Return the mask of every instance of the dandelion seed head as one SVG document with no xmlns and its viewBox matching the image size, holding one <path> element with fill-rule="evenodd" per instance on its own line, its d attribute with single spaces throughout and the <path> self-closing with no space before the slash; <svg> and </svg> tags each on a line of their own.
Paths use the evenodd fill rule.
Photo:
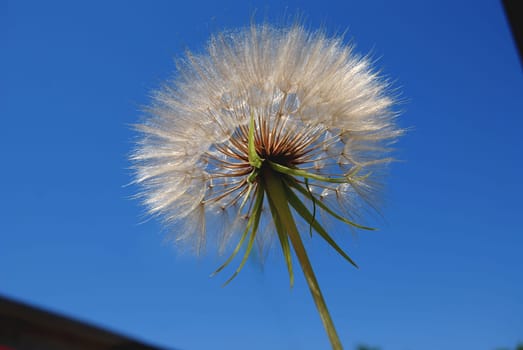
<svg viewBox="0 0 523 350">
<path fill-rule="evenodd" d="M 132 157 L 136 173 L 135 181 L 141 185 L 143 201 L 151 214 L 159 216 L 168 224 L 178 225 L 178 240 L 192 242 L 199 252 L 205 245 L 208 237 L 220 240 L 219 249 L 223 250 L 234 236 L 245 229 L 253 206 L 256 183 L 248 181 L 253 168 L 249 160 L 249 120 L 254 119 L 254 142 L 256 153 L 262 158 L 289 168 L 305 170 L 316 175 L 347 178 L 347 182 L 340 184 L 325 183 L 312 179 L 308 185 L 321 201 L 334 201 L 348 217 L 357 216 L 363 203 L 375 205 L 375 169 L 383 168 L 389 161 L 390 146 L 403 131 L 395 126 L 394 99 L 390 94 L 389 84 L 372 69 L 369 59 L 356 53 L 339 38 L 329 38 L 322 32 L 310 32 L 298 24 L 285 29 L 266 25 L 253 25 L 246 29 L 214 35 L 208 42 L 205 52 L 200 54 L 187 53 L 178 63 L 177 77 L 154 94 L 146 119 L 137 128 L 141 136 Z M 263 204 L 260 234 L 257 239 L 261 246 L 268 244 L 274 232 L 269 209 Z"/>
</svg>

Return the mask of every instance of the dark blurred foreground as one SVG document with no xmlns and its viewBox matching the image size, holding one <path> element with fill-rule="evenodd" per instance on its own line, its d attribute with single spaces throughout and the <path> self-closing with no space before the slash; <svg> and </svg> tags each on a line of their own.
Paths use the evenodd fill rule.
<svg viewBox="0 0 523 350">
<path fill-rule="evenodd" d="M 81 322 L 46 311 L 0 296 L 0 350 L 81 350 L 85 349 L 138 350 L 158 350 L 162 348 L 145 344 L 127 337 Z"/>
<path fill-rule="evenodd" d="M 138 341 L 91 325 L 46 311 L 0 296 L 0 350 L 86 350 L 91 349 L 110 350 L 161 350 L 162 348 L 142 343 Z M 358 345 L 355 350 L 381 350 L 381 347 Z M 501 347 L 493 350 L 514 350 L 508 347 Z M 514 349 L 523 350 L 523 344 L 519 344 Z"/>
<path fill-rule="evenodd" d="M 520 61 L 523 65 L 523 4 L 521 0 L 502 0 L 505 11 L 506 16 L 510 26 L 515 44 L 518 50 L 520 58 Z"/>
</svg>

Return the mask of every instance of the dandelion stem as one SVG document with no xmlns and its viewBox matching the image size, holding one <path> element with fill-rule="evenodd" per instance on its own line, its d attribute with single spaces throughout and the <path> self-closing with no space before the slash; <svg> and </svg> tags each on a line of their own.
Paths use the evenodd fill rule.
<svg viewBox="0 0 523 350">
<path fill-rule="evenodd" d="M 332 320 L 315 275 L 299 233 L 294 219 L 290 210 L 288 201 L 286 195 L 286 189 L 287 185 L 283 182 L 281 176 L 268 167 L 263 169 L 263 179 L 267 196 L 274 206 L 280 221 L 284 225 L 309 287 L 322 321 L 327 333 L 333 349 L 338 350 L 343 349 Z"/>
<path fill-rule="evenodd" d="M 290 286 L 292 289 L 294 282 L 294 275 L 292 265 L 292 259 L 288 236 L 286 230 L 281 221 L 276 208 L 270 197 L 268 199 L 269 205 L 275 226 L 282 249 L 283 254 L 286 262 L 289 275 L 290 282 Z"/>
</svg>

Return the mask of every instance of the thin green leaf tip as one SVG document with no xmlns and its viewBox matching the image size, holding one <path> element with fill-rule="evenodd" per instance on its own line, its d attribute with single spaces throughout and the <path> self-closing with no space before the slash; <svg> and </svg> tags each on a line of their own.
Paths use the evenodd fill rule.
<svg viewBox="0 0 523 350">
<path fill-rule="evenodd" d="M 334 349 L 342 349 L 341 344 L 318 284 L 299 233 L 290 207 L 294 209 L 295 213 L 309 224 L 311 236 L 314 231 L 348 262 L 358 269 L 358 265 L 344 252 L 315 217 L 317 206 L 334 218 L 344 223 L 357 228 L 367 230 L 375 229 L 358 224 L 341 216 L 315 196 L 309 188 L 309 179 L 329 183 L 349 183 L 354 180 L 362 180 L 355 177 L 360 169 L 355 169 L 344 177 L 333 178 L 321 176 L 301 169 L 289 167 L 261 157 L 256 150 L 256 126 L 254 114 L 251 113 L 248 131 L 248 160 L 253 169 L 247 178 L 248 185 L 247 196 L 240 206 L 240 215 L 252 190 L 254 189 L 254 202 L 249 208 L 247 225 L 230 257 L 210 276 L 217 274 L 230 264 L 242 248 L 246 244 L 245 250 L 241 262 L 233 274 L 222 286 L 229 284 L 239 273 L 244 266 L 252 250 L 260 222 L 264 199 L 267 201 L 289 274 L 290 286 L 294 285 L 294 276 L 291 250 L 292 246 L 309 287 L 332 345 Z M 294 191 L 302 195 L 302 198 L 310 200 L 313 205 L 313 214 L 307 207 Z M 297 179 L 302 178 L 305 186 Z"/>
</svg>

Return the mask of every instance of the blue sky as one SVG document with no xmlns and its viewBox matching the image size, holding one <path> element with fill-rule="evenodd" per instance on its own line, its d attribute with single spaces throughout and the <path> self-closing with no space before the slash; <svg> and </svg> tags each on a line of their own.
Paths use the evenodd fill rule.
<svg viewBox="0 0 523 350">
<path fill-rule="evenodd" d="M 386 203 L 378 232 L 338 235 L 342 244 L 361 267 L 356 271 L 316 238 L 307 243 L 310 254 L 341 339 L 348 349 L 361 342 L 387 350 L 494 349 L 500 346 L 514 346 L 523 336 L 522 182 L 523 79 L 521 69 L 500 2 L 410 1 L 282 1 L 175 2 L 171 1 L 11 1 L 0 1 L 0 97 L 2 170 L 0 174 L 0 293 L 156 344 L 182 349 L 272 349 L 325 349 L 329 344 L 304 280 L 300 277 L 290 291 L 284 263 L 276 249 L 264 266 L 251 262 L 231 285 L 220 288 L 227 275 L 207 277 L 224 259 L 212 254 L 196 258 L 165 243 L 162 228 L 157 220 L 144 221 L 144 209 L 130 198 L 135 192 L 127 158 L 135 136 L 129 125 L 137 121 L 151 91 L 174 73 L 174 58 L 182 56 L 185 49 L 201 50 L 211 32 L 248 25 L 253 16 L 277 24 L 300 12 L 310 28 L 324 27 L 330 34 L 347 30 L 347 40 L 352 40 L 361 54 L 370 52 L 380 70 L 394 81 L 405 99 L 400 125 L 413 128 L 398 144 L 397 157 L 405 161 L 393 165 L 387 184 Z"/>
</svg>

